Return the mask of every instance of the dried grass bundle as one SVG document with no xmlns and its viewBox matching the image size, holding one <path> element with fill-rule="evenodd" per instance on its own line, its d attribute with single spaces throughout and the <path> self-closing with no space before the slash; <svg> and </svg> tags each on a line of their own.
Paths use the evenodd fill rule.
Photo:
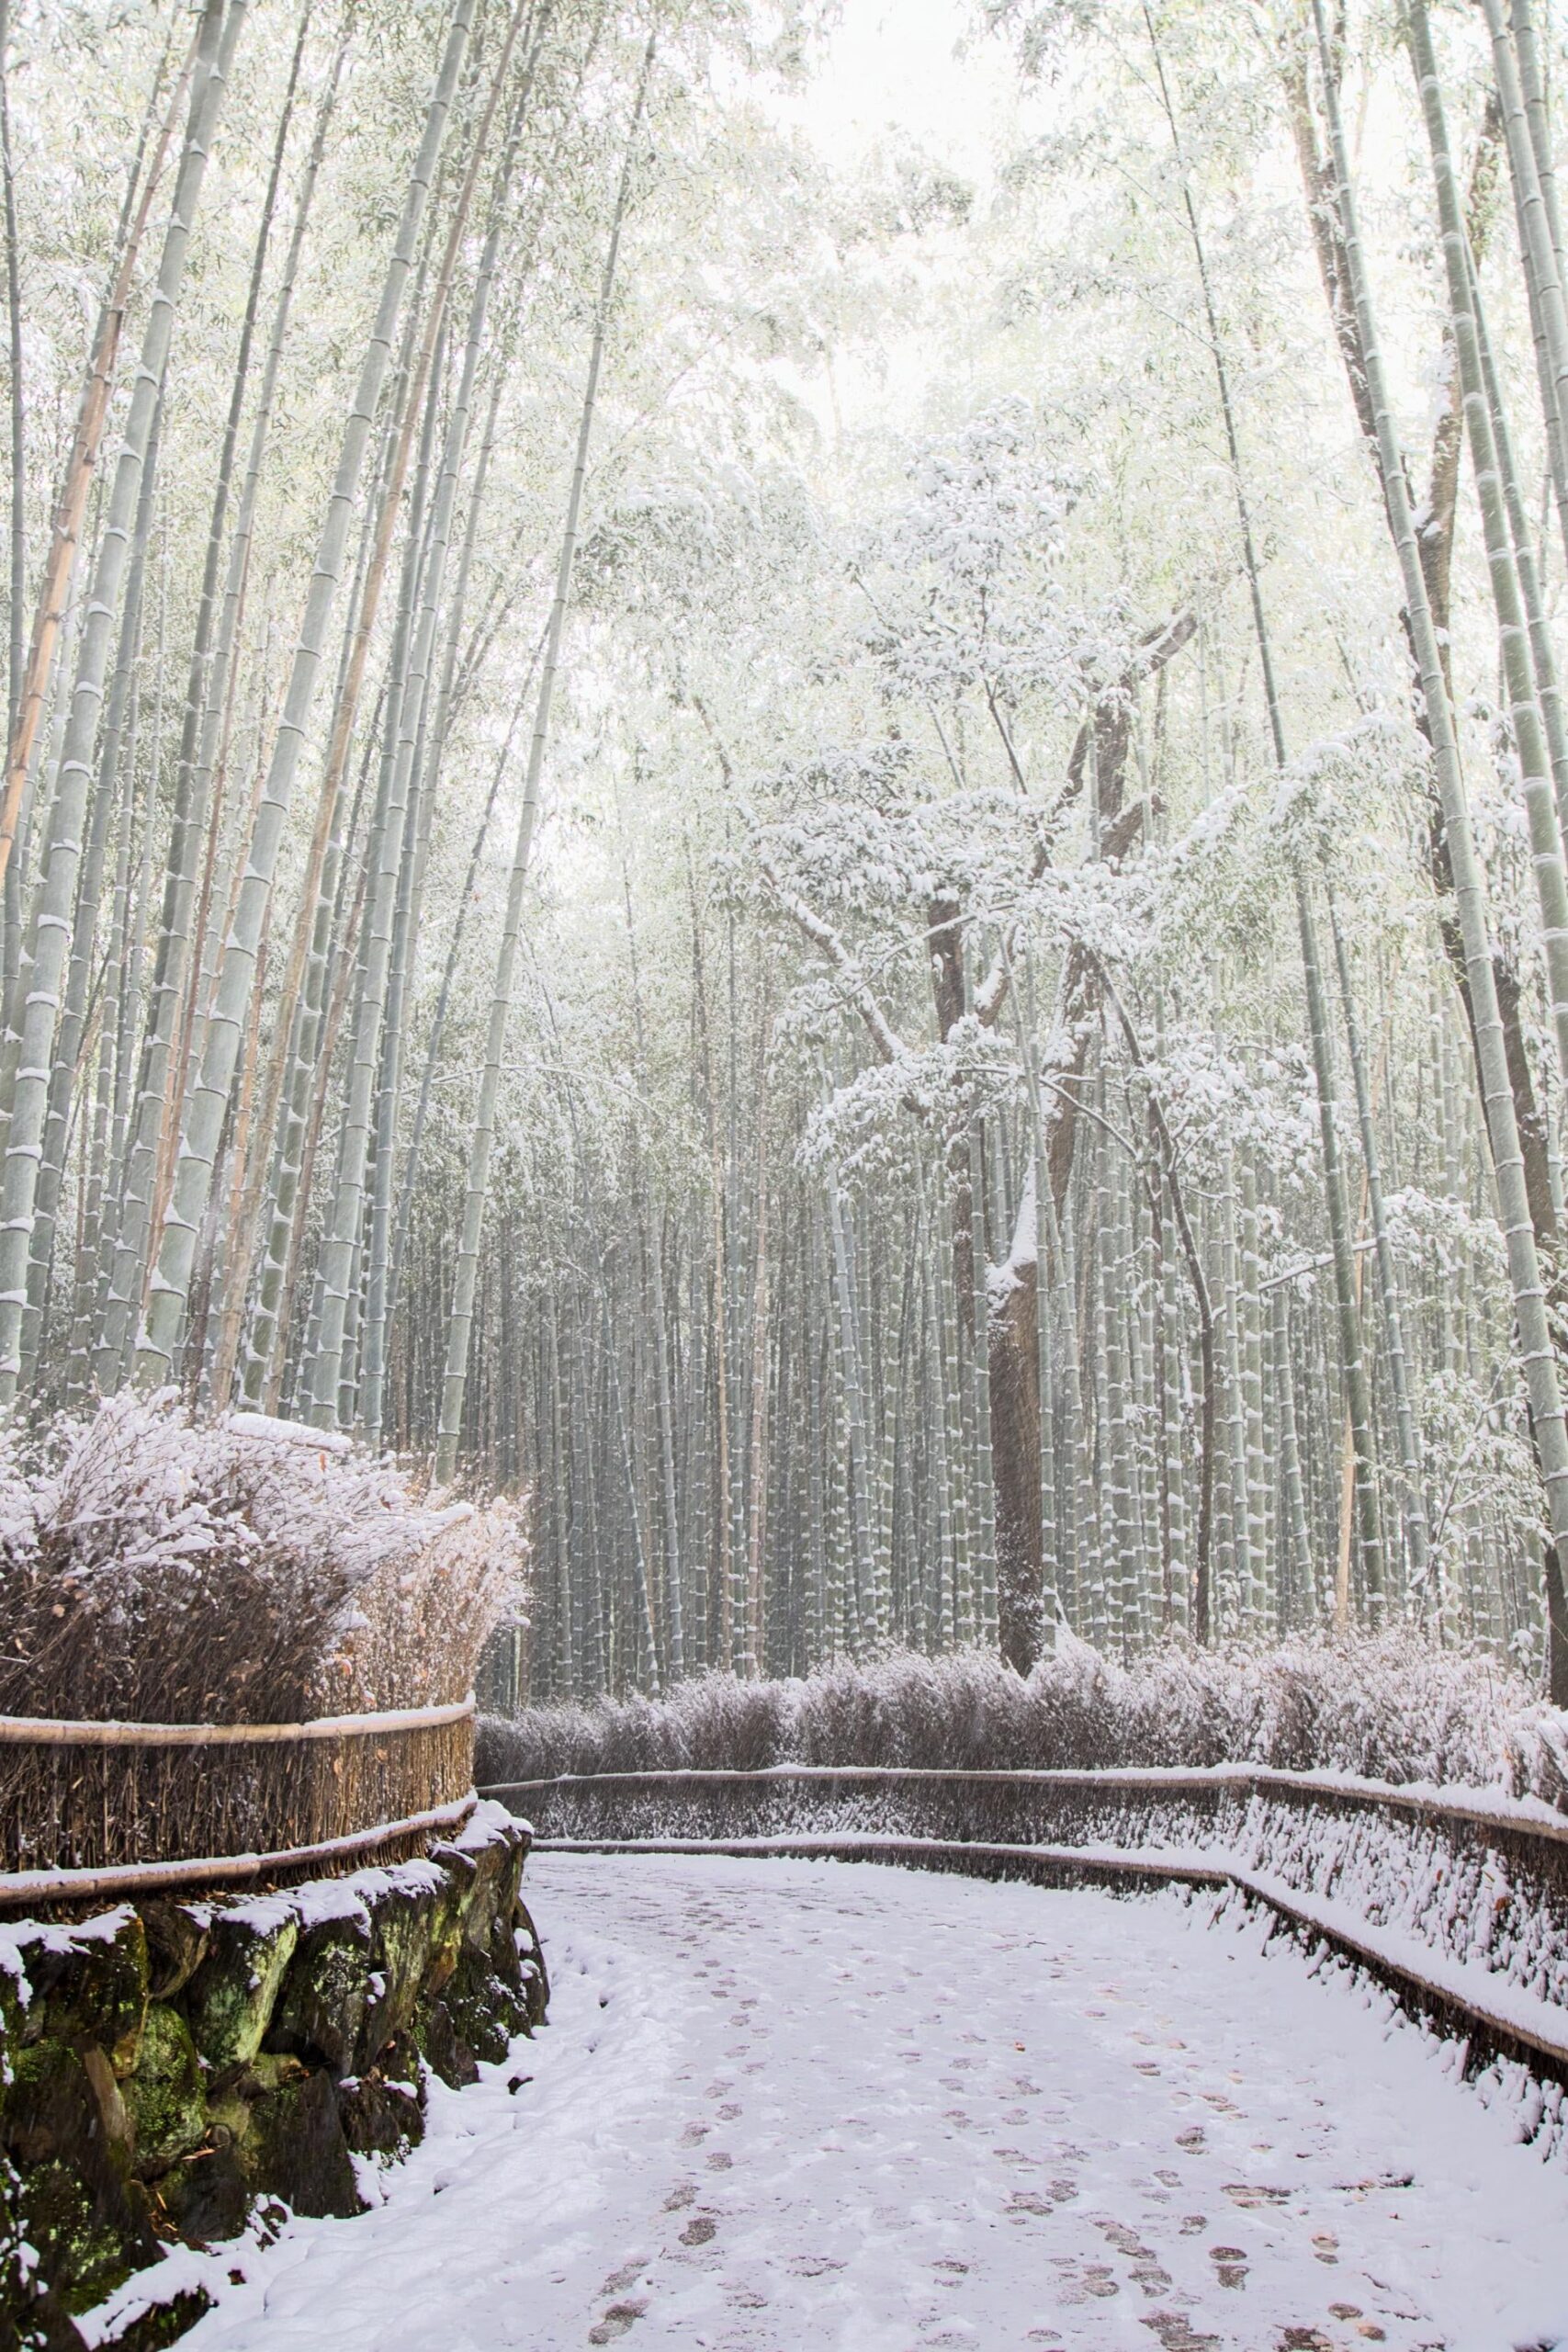
<svg viewBox="0 0 1568 2352">
<path fill-rule="evenodd" d="M 405 1470 L 338 1435 L 245 1413 L 200 1421 L 170 1396 L 111 1398 L 86 1422 L 60 1421 L 30 1443 L 13 1431 L 0 1444 L 0 1713 L 153 1722 L 288 1723 L 316 1713 L 412 1706 L 462 1698 L 491 1626 L 521 1604 L 525 1544 L 517 1504 L 476 1507 L 423 1494 Z"/>
<path fill-rule="evenodd" d="M 1206 1765 L 1230 1760 L 1534 1794 L 1568 1810 L 1568 1717 L 1543 1703 L 1522 1679 L 1483 1655 L 1441 1651 L 1403 1629 L 1371 1638 L 1292 1637 L 1272 1646 L 1196 1650 L 1174 1642 L 1124 1667 L 1068 1635 L 1023 1679 L 991 1654 L 973 1651 L 935 1658 L 902 1651 L 863 1663 L 839 1662 L 805 1679 L 752 1683 L 715 1672 L 681 1686 L 660 1702 L 640 1698 L 533 1709 L 513 1723 L 489 1718 L 481 1727 L 478 1773 L 482 1783 L 583 1773 L 694 1768 L 754 1770 L 783 1762 L 999 1770 Z"/>
<path fill-rule="evenodd" d="M 472 1689 L 480 1651 L 494 1627 L 517 1616 L 523 1598 L 525 1550 L 517 1506 L 499 1502 L 482 1510 L 460 1503 L 423 1514 L 430 1531 L 426 1539 L 385 1556 L 355 1592 L 352 1611 L 344 1622 L 329 1668 L 325 1695 L 339 1713 L 438 1704 L 465 1696 Z"/>
</svg>

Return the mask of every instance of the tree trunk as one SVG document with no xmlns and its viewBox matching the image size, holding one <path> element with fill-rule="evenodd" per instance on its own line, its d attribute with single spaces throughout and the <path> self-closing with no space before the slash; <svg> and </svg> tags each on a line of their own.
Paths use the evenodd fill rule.
<svg viewBox="0 0 1568 2352">
<path fill-rule="evenodd" d="M 1020 1674 L 1027 1674 L 1041 1654 L 1045 1635 L 1042 1594 L 1046 1574 L 1042 1538 L 1042 1425 L 1039 1334 L 1039 1267 L 1035 1227 L 1034 1176 L 1026 1182 L 1011 1255 L 993 1299 L 989 1328 L 989 1411 L 995 1499 L 998 1628 L 1001 1655 Z"/>
</svg>

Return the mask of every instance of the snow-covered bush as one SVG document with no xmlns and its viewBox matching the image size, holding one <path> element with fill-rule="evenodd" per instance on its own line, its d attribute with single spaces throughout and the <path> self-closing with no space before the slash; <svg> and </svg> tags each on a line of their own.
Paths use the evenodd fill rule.
<svg viewBox="0 0 1568 2352">
<path fill-rule="evenodd" d="M 437 1702 L 464 1696 L 488 1631 L 520 1600 L 525 1546 L 518 1506 L 499 1502 L 484 1508 L 423 1494 L 402 1468 L 339 1435 L 243 1412 L 199 1421 L 166 1395 L 148 1400 L 124 1396 L 107 1401 L 87 1420 L 62 1419 L 31 1442 L 10 1432 L 0 1450 L 0 1713 L 153 1721 L 289 1722 L 305 1715 Z"/>
<path fill-rule="evenodd" d="M 1489 1657 L 1437 1649 L 1402 1631 L 1371 1639 L 1294 1638 L 1270 1648 L 1230 1647 L 1203 1651 L 1172 1644 L 1123 1667 L 1068 1636 L 1024 1679 L 978 1650 L 935 1658 L 901 1651 L 865 1664 L 840 1663 L 805 1679 L 755 1683 L 716 1673 L 682 1685 L 661 1702 L 640 1698 L 546 1707 L 484 1726 L 481 1780 L 675 1768 L 753 1769 L 781 1762 L 1005 1769 L 1199 1765 L 1237 1760 L 1538 1794 L 1568 1808 L 1568 1720 Z"/>
</svg>

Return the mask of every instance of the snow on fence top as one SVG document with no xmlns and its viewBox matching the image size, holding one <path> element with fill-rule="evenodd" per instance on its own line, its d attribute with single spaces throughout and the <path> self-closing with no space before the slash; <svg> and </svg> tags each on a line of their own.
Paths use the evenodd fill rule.
<svg viewBox="0 0 1568 2352">
<path fill-rule="evenodd" d="M 476 1702 L 471 1694 L 464 1700 L 433 1707 L 326 1716 L 288 1724 L 184 1724 L 9 1716 L 0 1717 L 0 1745 L 139 1747 L 146 1747 L 236 1746 L 353 1737 L 457 1723 L 474 1716 Z"/>
<path fill-rule="evenodd" d="M 135 1896 L 197 1889 L 208 1893 L 238 1885 L 334 1873 L 344 1868 L 401 1861 L 423 1849 L 432 1836 L 459 1834 L 471 1819 L 479 1802 L 472 1792 L 457 1801 L 310 1845 L 250 1853 L 195 1856 L 94 1869 L 37 1869 L 0 1874 L 0 1912 L 51 1912 Z"/>
</svg>

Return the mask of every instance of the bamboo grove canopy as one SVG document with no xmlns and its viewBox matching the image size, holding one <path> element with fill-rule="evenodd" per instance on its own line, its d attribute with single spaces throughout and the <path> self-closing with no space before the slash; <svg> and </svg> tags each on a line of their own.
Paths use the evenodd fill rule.
<svg viewBox="0 0 1568 2352">
<path fill-rule="evenodd" d="M 349 1432 L 530 1505 L 535 1696 L 655 1687 L 708 1666 L 796 1672 L 843 1653 L 983 1645 L 1026 1668 L 1062 1623 L 1109 1650 L 1408 1620 L 1568 1689 L 1562 1114 L 1568 1066 L 1568 738 L 1557 673 L 1568 525 L 1568 300 L 1557 177 L 1562 32 L 1534 0 L 1200 8 L 1185 0 L 933 2 L 896 26 L 792 0 L 141 0 L 0 5 L 9 528 L 6 764 L 0 815 L 0 1400 L 14 1447 L 127 1388 Z"/>
</svg>

